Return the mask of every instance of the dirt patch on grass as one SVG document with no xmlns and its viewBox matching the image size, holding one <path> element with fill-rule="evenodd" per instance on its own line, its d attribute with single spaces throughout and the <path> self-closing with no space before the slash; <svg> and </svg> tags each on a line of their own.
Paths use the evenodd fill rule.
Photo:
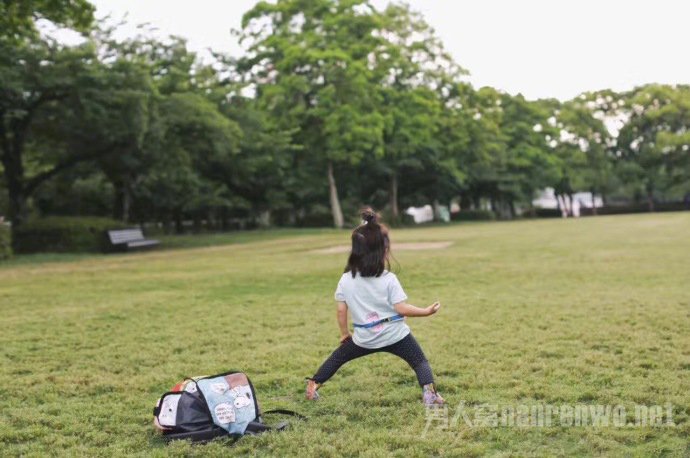
<svg viewBox="0 0 690 458">
<path fill-rule="evenodd" d="M 443 241 L 439 242 L 408 242 L 394 243 L 392 247 L 394 252 L 401 251 L 430 250 L 433 249 L 443 249 L 451 246 L 453 242 L 449 241 Z M 351 247 L 348 245 L 340 245 L 314 250 L 311 253 L 324 254 L 337 254 L 349 252 Z"/>
</svg>

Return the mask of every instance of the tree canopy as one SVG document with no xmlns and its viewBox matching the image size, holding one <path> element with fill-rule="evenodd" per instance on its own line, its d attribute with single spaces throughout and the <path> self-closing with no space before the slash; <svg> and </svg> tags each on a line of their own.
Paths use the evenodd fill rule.
<svg viewBox="0 0 690 458">
<path fill-rule="evenodd" d="M 606 90 L 585 93 L 571 100 L 530 100 L 489 87 L 475 88 L 465 80 L 466 71 L 448 55 L 432 28 L 405 4 L 395 2 L 379 10 L 367 0 L 284 0 L 257 3 L 244 17 L 238 34 L 246 52 L 238 58 L 216 53 L 211 61 L 198 57 L 179 36 L 156 40 L 147 34 L 123 40 L 114 38 L 114 30 L 94 21 L 94 7 L 84 0 L 57 2 L 4 2 L 0 8 L 0 162 L 2 166 L 0 210 L 18 227 L 29 217 L 56 214 L 109 214 L 124 221 L 161 223 L 165 228 L 183 230 L 185 220 L 221 229 L 251 225 L 343 225 L 358 206 L 369 203 L 385 210 L 393 222 L 402 217 L 401 206 L 458 202 L 462 209 L 490 209 L 503 218 L 531 212 L 535 193 L 549 186 L 565 200 L 578 191 L 588 191 L 608 201 L 624 200 L 654 204 L 667 200 L 681 200 L 690 193 L 690 86 L 650 84 L 625 92 Z M 38 31 L 36 21 L 43 19 L 84 33 L 84 42 L 67 46 Z"/>
</svg>

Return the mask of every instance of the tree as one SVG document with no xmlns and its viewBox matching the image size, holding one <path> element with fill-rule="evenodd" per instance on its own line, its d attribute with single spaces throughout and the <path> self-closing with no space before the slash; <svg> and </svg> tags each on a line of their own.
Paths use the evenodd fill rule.
<svg viewBox="0 0 690 458">
<path fill-rule="evenodd" d="M 383 88 L 382 93 L 383 104 L 381 108 L 385 119 L 383 140 L 384 144 L 384 152 L 378 161 L 380 169 L 389 177 L 389 188 L 388 193 L 391 216 L 395 221 L 399 218 L 398 199 L 398 181 L 402 168 L 414 169 L 418 171 L 423 168 L 422 163 L 424 149 L 431 145 L 438 130 L 437 118 L 440 114 L 438 100 L 433 92 L 424 88 L 419 88 L 408 90 L 400 90 L 393 88 Z"/>
<path fill-rule="evenodd" d="M 688 150 L 690 146 L 690 135 L 687 130 L 690 123 L 690 90 L 689 86 L 649 85 L 635 89 L 628 95 L 626 106 L 628 110 L 629 119 L 619 133 L 617 146 L 622 157 L 630 165 L 629 169 L 645 189 L 649 211 L 655 211 L 655 193 L 665 193 L 675 188 L 687 190 L 687 183 L 690 176 L 690 163 Z"/>
<path fill-rule="evenodd" d="M 492 210 L 504 216 L 516 216 L 516 203 L 526 202 L 530 206 L 535 191 L 544 187 L 553 181 L 556 170 L 557 160 L 546 139 L 555 137 L 555 130 L 546 122 L 550 114 L 541 103 L 526 101 L 522 95 L 513 96 L 485 87 L 474 93 L 469 93 L 466 99 L 473 112 L 470 126 L 471 136 L 467 165 L 469 178 L 466 193 L 473 204 L 477 206 L 481 197 L 490 199 Z"/>
<path fill-rule="evenodd" d="M 229 179 L 234 173 L 234 164 L 242 134 L 238 125 L 221 113 L 213 102 L 197 94 L 191 93 L 178 93 L 169 95 L 162 103 L 161 110 L 165 127 L 164 141 L 162 148 L 166 156 L 180 156 L 190 163 L 198 177 L 213 184 L 212 188 L 223 187 L 222 191 L 208 194 L 209 200 L 197 199 L 197 209 L 211 207 L 220 203 L 220 199 L 229 198 Z"/>
<path fill-rule="evenodd" d="M 403 168 L 420 170 L 427 154 L 435 146 L 437 150 L 440 145 L 436 140 L 442 111 L 441 97 L 449 94 L 449 90 L 464 71 L 456 65 L 445 51 L 441 42 L 419 14 L 414 12 L 406 4 L 391 4 L 382 12 L 382 27 L 375 33 L 382 37 L 383 41 L 372 55 L 374 78 L 381 94 L 378 109 L 384 117 L 383 147 L 379 165 L 389 181 L 389 206 L 393 220 L 399 219 L 398 198 L 399 177 Z"/>
<path fill-rule="evenodd" d="M 521 95 L 511 96 L 504 94 L 501 98 L 503 113 L 501 129 L 506 136 L 507 140 L 503 179 L 499 186 L 500 199 L 507 204 L 511 217 L 515 216 L 515 201 L 531 201 L 536 190 L 544 188 L 551 181 L 554 174 L 557 160 L 552 153 L 547 142 L 547 136 L 553 137 L 556 131 L 549 126 L 547 120 L 550 114 L 541 107 L 539 103 L 526 101 Z"/>
<path fill-rule="evenodd" d="M 3 0 L 0 4 L 0 40 L 20 41 L 28 36 L 36 36 L 35 22 L 40 19 L 47 19 L 59 25 L 77 30 L 81 32 L 87 32 L 93 24 L 95 7 L 88 0 L 63 0 L 59 1 L 47 0 Z"/>
<path fill-rule="evenodd" d="M 604 196 L 612 189 L 614 165 L 611 149 L 615 142 L 604 122 L 606 114 L 618 109 L 617 102 L 609 92 L 603 92 L 584 94 L 562 104 L 552 101 L 555 106 L 554 115 L 550 120 L 560 131 L 558 136 L 554 141 L 557 145 L 555 150 L 560 159 L 561 172 L 558 183 L 554 186 L 557 193 L 565 195 L 572 201 L 572 191 L 579 189 L 588 190 L 594 199 L 596 194 Z M 596 215 L 596 206 L 594 200 L 591 206 Z"/>
<path fill-rule="evenodd" d="M 14 44 L 0 41 L 0 85 L 3 89 L 0 95 L 0 160 L 3 165 L 9 200 L 9 215 L 15 229 L 21 225 L 27 214 L 26 202 L 39 185 L 56 174 L 82 161 L 94 159 L 94 154 L 90 152 L 75 152 L 67 149 L 54 117 L 50 123 L 43 122 L 43 126 L 50 125 L 50 132 L 46 135 L 35 128 L 42 116 L 45 122 L 53 115 L 56 107 L 68 105 L 74 114 L 83 110 L 87 92 L 97 87 L 100 68 L 94 46 L 90 43 L 74 47 L 63 46 L 50 39 L 31 38 Z M 46 147 L 47 138 L 60 143 Z M 28 156 L 31 160 L 32 170 L 27 170 Z"/>
<path fill-rule="evenodd" d="M 94 94 L 89 101 L 90 109 L 73 121 L 77 124 L 70 129 L 74 138 L 72 142 L 74 151 L 84 150 L 96 153 L 100 167 L 113 186 L 113 218 L 126 222 L 130 220 L 130 209 L 132 205 L 132 195 L 139 181 L 155 163 L 157 152 L 156 147 L 160 144 L 162 132 L 158 115 L 158 104 L 157 95 L 146 67 L 135 61 L 122 57 L 107 65 L 103 83 L 106 89 Z M 84 125 L 90 126 L 85 130 Z"/>
<path fill-rule="evenodd" d="M 260 2 L 242 18 L 242 39 L 248 43 L 248 57 L 241 60 L 238 67 L 253 85 L 260 101 L 278 119 L 282 119 L 281 128 L 298 128 L 295 143 L 300 144 L 310 160 L 323 167 L 328 184 L 330 206 L 335 227 L 342 227 L 344 223 L 336 180 L 336 166 L 358 163 L 366 153 L 381 149 L 383 118 L 376 110 L 377 92 L 372 84 L 369 56 L 381 40 L 372 34 L 380 25 L 374 8 L 366 0 L 316 0 L 308 2 L 297 0 L 280 0 L 274 4 Z"/>
<path fill-rule="evenodd" d="M 262 225 L 270 225 L 272 212 L 290 208 L 290 203 L 286 194 L 290 188 L 288 182 L 294 154 L 299 148 L 292 143 L 292 137 L 295 133 L 295 129 L 287 130 L 279 128 L 275 120 L 264 110 L 259 107 L 256 100 L 236 95 L 222 105 L 221 109 L 225 115 L 238 124 L 243 133 L 234 162 L 235 166 L 229 182 L 230 189 L 250 203 L 253 211 L 259 218 Z"/>
</svg>

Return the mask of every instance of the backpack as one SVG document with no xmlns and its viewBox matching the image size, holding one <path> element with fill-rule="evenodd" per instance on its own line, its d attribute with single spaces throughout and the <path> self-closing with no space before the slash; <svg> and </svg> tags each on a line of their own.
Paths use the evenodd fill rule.
<svg viewBox="0 0 690 458">
<path fill-rule="evenodd" d="M 195 442 L 207 441 L 220 437 L 229 436 L 236 440 L 245 435 L 253 435 L 272 430 L 285 430 L 288 426 L 287 422 L 282 422 L 273 427 L 263 424 L 254 386 L 244 372 L 230 371 L 216 375 L 188 378 L 177 384 L 168 392 L 162 395 L 153 410 L 154 424 L 166 440 L 189 439 Z M 264 412 L 264 414 L 276 413 L 289 415 L 305 419 L 301 414 L 281 408 Z"/>
</svg>

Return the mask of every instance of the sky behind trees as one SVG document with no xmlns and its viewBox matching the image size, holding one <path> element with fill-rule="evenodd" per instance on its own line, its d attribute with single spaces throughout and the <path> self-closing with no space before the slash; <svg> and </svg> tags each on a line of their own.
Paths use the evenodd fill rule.
<svg viewBox="0 0 690 458">
<path fill-rule="evenodd" d="M 566 100 L 584 91 L 608 88 L 621 91 L 652 82 L 673 84 L 690 82 L 690 61 L 685 59 L 687 40 L 684 21 L 690 16 L 690 3 L 674 0 L 586 0 L 572 1 L 522 0 L 517 2 L 509 0 L 410 0 L 411 8 L 421 11 L 458 63 L 470 71 L 470 81 L 477 87 L 488 85 L 514 94 L 520 92 L 530 99 L 553 97 Z M 118 17 L 128 14 L 128 25 L 122 29 L 125 34 L 135 34 L 135 24 L 146 22 L 160 29 L 162 35 L 176 34 L 187 38 L 192 49 L 201 50 L 208 47 L 238 54 L 241 49 L 228 30 L 239 27 L 241 16 L 255 4 L 257 0 L 197 0 L 193 2 L 182 0 L 94 0 L 99 18 L 107 14 Z M 386 5 L 386 0 L 375 0 L 376 5 Z"/>
</svg>

